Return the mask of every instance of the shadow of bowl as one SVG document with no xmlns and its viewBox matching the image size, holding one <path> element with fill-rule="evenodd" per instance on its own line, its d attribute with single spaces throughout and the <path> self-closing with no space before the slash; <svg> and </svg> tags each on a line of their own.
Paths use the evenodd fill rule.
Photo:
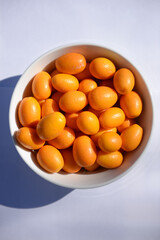
<svg viewBox="0 0 160 240">
<path fill-rule="evenodd" d="M 19 208 L 34 208 L 44 206 L 52 203 L 62 198 L 66 195 L 70 193 L 72 189 L 65 188 L 52 184 L 40 177 L 36 174 L 28 167 L 26 165 L 19 155 L 14 146 L 13 141 L 10 134 L 9 127 L 8 116 L 8 112 L 10 101 L 11 96 L 14 88 L 20 76 L 14 76 L 0 81 L 0 112 L 4 114 L 2 114 L 0 120 L 0 125 L 3 126 L 1 130 L 1 136 L 4 136 L 0 140 L 0 154 L 1 158 L 0 163 L 0 187 L 1 191 L 0 198 L 0 204 L 10 207 Z"/>
</svg>

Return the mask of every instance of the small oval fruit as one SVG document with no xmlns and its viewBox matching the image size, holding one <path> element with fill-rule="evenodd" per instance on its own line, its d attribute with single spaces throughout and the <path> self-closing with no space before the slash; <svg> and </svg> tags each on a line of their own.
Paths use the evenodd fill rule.
<svg viewBox="0 0 160 240">
<path fill-rule="evenodd" d="M 117 92 L 122 95 L 126 94 L 130 92 L 131 92 L 134 87 L 135 83 L 135 79 L 133 73 L 128 69 L 126 68 L 122 68 L 118 70 L 115 74 L 113 80 L 114 87 Z"/>
<path fill-rule="evenodd" d="M 81 131 L 86 134 L 91 135 L 96 134 L 99 130 L 99 121 L 96 115 L 91 112 L 87 111 L 84 111 L 80 113 L 77 119 L 77 125 L 80 131 Z"/>
<path fill-rule="evenodd" d="M 100 115 L 99 120 L 102 128 L 112 128 L 117 127 L 123 123 L 125 119 L 125 115 L 122 109 L 117 107 L 113 107 L 108 109 Z"/>
<path fill-rule="evenodd" d="M 79 115 L 80 112 L 75 112 L 77 113 L 66 113 L 65 115 L 66 119 L 66 123 L 67 127 L 71 128 L 76 131 L 79 131 L 79 129 L 77 125 L 77 119 Z"/>
<path fill-rule="evenodd" d="M 35 98 L 39 100 L 47 99 L 51 94 L 52 90 L 51 77 L 47 72 L 43 71 L 41 72 L 39 72 L 34 78 L 32 84 L 32 91 Z"/>
<path fill-rule="evenodd" d="M 122 144 L 122 140 L 120 136 L 119 135 L 119 134 L 112 132 L 107 132 L 103 133 L 100 137 L 99 135 L 98 141 L 98 144 L 101 150 L 105 152 L 112 152 L 117 151 L 121 148 Z"/>
<path fill-rule="evenodd" d="M 68 148 L 68 149 L 61 150 L 61 153 L 63 157 L 64 161 L 64 163 L 63 170 L 68 173 L 75 173 L 79 171 L 80 171 L 81 167 L 76 163 L 73 157 L 73 155 L 72 148 Z"/>
<path fill-rule="evenodd" d="M 76 74 L 81 72 L 85 69 L 86 65 L 86 61 L 85 57 L 81 54 L 77 53 L 68 53 L 64 55 L 55 60 L 56 69 L 60 72 L 68 74 Z"/>
<path fill-rule="evenodd" d="M 58 172 L 62 169 L 64 165 L 64 161 L 62 156 L 59 150 L 58 150 L 54 147 L 49 145 L 45 145 L 38 151 L 37 156 L 37 160 L 41 167 L 47 171 L 51 173 L 54 173 Z"/>
<path fill-rule="evenodd" d="M 124 122 L 119 126 L 117 128 L 120 133 L 121 133 L 127 128 L 132 125 L 136 123 L 135 119 L 133 119 L 125 118 Z"/>
<path fill-rule="evenodd" d="M 97 84 L 94 80 L 90 79 L 85 79 L 81 81 L 79 85 L 79 89 L 77 90 L 81 91 L 87 95 L 88 95 L 88 93 L 97 87 Z"/>
<path fill-rule="evenodd" d="M 103 80 L 107 79 L 112 78 L 116 70 L 115 65 L 114 66 L 113 62 L 106 58 L 100 57 L 93 59 L 90 64 L 89 69 L 91 73 L 95 78 Z"/>
<path fill-rule="evenodd" d="M 65 112 L 72 113 L 81 111 L 87 104 L 87 100 L 86 96 L 83 92 L 79 91 L 70 91 L 65 93 L 64 93 L 60 99 L 59 102 L 59 107 Z"/>
<path fill-rule="evenodd" d="M 131 151 L 135 150 L 140 144 L 142 139 L 143 134 L 143 130 L 142 127 L 141 128 L 138 124 L 134 124 L 124 130 L 121 134 L 122 142 L 122 149 L 128 152 Z"/>
<path fill-rule="evenodd" d="M 119 167 L 122 164 L 123 160 L 123 154 L 122 156 L 121 152 L 117 151 L 108 153 L 101 151 L 99 151 L 98 154 L 97 159 L 97 163 L 101 166 L 105 168 L 107 168 L 111 169 Z"/>
<path fill-rule="evenodd" d="M 111 128 L 105 129 L 101 128 L 97 133 L 91 136 L 92 141 L 94 142 L 97 147 L 98 145 L 98 140 L 101 135 L 106 132 L 115 132 L 116 133 L 117 132 L 117 128 Z"/>
<path fill-rule="evenodd" d="M 74 159 L 79 166 L 83 167 L 87 167 L 93 165 L 96 160 L 97 156 L 97 151 L 94 142 L 87 136 L 81 136 L 77 138 L 76 138 L 73 144 L 73 155 Z"/>
<path fill-rule="evenodd" d="M 33 128 L 27 127 L 23 127 L 21 128 L 17 131 L 15 135 L 18 142 L 24 147 L 31 150 L 35 150 L 41 148 L 45 143 L 45 141 L 40 139 L 37 134 L 35 129 Z"/>
<path fill-rule="evenodd" d="M 115 90 L 111 88 L 103 86 L 101 86 L 94 89 L 90 92 L 89 92 L 88 96 L 88 100 L 91 107 L 96 110 L 103 110 L 111 107 L 117 102 L 118 96 Z"/>
<path fill-rule="evenodd" d="M 60 73 L 62 74 L 57 74 L 53 76 L 51 82 L 52 82 L 52 86 L 58 91 L 63 93 L 74 90 L 77 90 L 79 86 L 79 82 L 77 78 L 72 75 L 68 74 L 64 74 Z"/>
<path fill-rule="evenodd" d="M 42 117 L 43 117 L 49 114 L 54 112 L 58 112 L 59 110 L 59 109 L 58 105 L 56 101 L 50 98 L 46 99 L 44 103 L 42 105 Z"/>
<path fill-rule="evenodd" d="M 139 94 L 134 91 L 132 91 L 128 93 L 122 96 L 121 95 L 120 101 L 120 105 L 123 110 L 128 118 L 135 118 L 139 116 L 140 116 L 140 115 L 142 111 L 142 101 L 139 95 Z"/>
<path fill-rule="evenodd" d="M 97 162 L 96 160 L 95 163 L 92 165 L 88 167 L 85 167 L 86 170 L 90 172 L 92 172 L 99 168 L 100 166 Z"/>
<path fill-rule="evenodd" d="M 73 75 L 80 81 L 84 79 L 88 79 L 92 78 L 92 76 L 89 70 L 89 64 L 91 63 L 87 63 L 85 69 L 81 72 L 77 74 Z"/>
<path fill-rule="evenodd" d="M 33 97 L 27 97 L 23 98 L 19 105 L 18 110 L 18 117 L 21 124 L 26 127 L 35 127 L 39 121 L 41 116 L 41 110 L 40 105 L 37 100 Z"/>
<path fill-rule="evenodd" d="M 62 113 L 58 112 L 54 112 L 52 113 L 47 115 L 42 118 L 39 122 L 36 129 L 37 131 L 38 136 L 43 140 L 49 141 L 55 138 L 61 133 L 65 126 L 66 122 L 65 116 Z"/>
<path fill-rule="evenodd" d="M 71 128 L 65 127 L 59 135 L 55 138 L 47 142 L 51 145 L 57 148 L 58 149 L 65 149 L 70 147 L 73 143 L 75 139 L 75 134 L 73 130 Z"/>
</svg>

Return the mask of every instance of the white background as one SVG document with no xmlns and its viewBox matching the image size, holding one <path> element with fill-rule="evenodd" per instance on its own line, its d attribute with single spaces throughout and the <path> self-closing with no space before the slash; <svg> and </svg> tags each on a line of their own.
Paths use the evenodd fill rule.
<svg viewBox="0 0 160 240">
<path fill-rule="evenodd" d="M 0 240 L 57 239 L 78 239 L 96 239 L 151 240 L 160 239 L 160 149 L 159 145 L 160 125 L 159 111 L 160 93 L 160 67 L 159 63 L 160 55 L 160 0 L 137 0 L 133 1 L 121 0 L 83 0 L 79 1 L 67 0 L 34 0 L 0 0 L 0 124 L 1 128 L 0 133 Z M 138 69 L 146 81 L 151 93 L 154 107 L 154 126 L 150 143 L 139 164 L 128 174 L 116 182 L 101 188 L 86 190 L 73 190 L 59 187 L 47 182 L 32 172 L 19 156 L 14 147 L 9 133 L 8 116 L 8 111 L 10 99 L 13 89 L 19 77 L 23 72 L 34 60 L 47 51 L 63 44 L 76 42 L 89 42 L 101 44 L 118 52 L 130 60 Z"/>
</svg>

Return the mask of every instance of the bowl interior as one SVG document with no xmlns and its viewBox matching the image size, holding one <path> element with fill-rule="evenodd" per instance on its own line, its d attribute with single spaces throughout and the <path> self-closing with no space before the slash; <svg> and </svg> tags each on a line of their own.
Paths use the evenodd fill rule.
<svg viewBox="0 0 160 240">
<path fill-rule="evenodd" d="M 126 59 L 117 53 L 111 50 L 104 47 L 93 45 L 88 45 L 74 45 L 55 49 L 45 54 L 32 63 L 28 69 L 24 73 L 19 80 L 14 90 L 11 101 L 10 106 L 9 116 L 10 126 L 10 130 L 17 150 L 21 157 L 26 163 L 30 168 L 42 177 L 51 182 L 63 186 L 73 188 L 88 188 L 101 186 L 107 184 L 121 176 L 125 173 L 138 161 L 140 156 L 144 150 L 149 139 L 151 133 L 153 117 L 153 111 L 151 98 L 146 84 L 144 80 L 140 74 L 134 66 Z M 136 81 L 135 89 L 140 95 L 142 99 L 143 103 L 143 111 L 138 121 L 143 128 L 144 132 L 143 139 L 140 145 L 137 149 L 130 153 L 125 154 L 124 162 L 120 167 L 112 170 L 107 170 L 103 171 L 99 170 L 97 172 L 93 173 L 82 172 L 74 174 L 61 173 L 51 174 L 43 171 L 36 162 L 35 155 L 18 145 L 14 138 L 14 133 L 18 128 L 17 113 L 17 109 L 16 107 L 23 97 L 30 95 L 30 85 L 33 78 L 37 73 L 43 70 L 50 72 L 54 69 L 55 63 L 55 59 L 64 54 L 70 52 L 76 52 L 80 53 L 84 55 L 88 61 L 96 57 L 106 57 L 113 61 L 117 68 L 125 67 L 130 69 L 134 73 Z"/>
</svg>

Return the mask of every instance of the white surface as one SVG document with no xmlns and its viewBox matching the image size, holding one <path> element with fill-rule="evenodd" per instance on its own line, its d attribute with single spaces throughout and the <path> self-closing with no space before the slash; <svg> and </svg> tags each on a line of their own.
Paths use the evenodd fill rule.
<svg viewBox="0 0 160 240">
<path fill-rule="evenodd" d="M 160 152 L 159 143 L 160 117 L 159 113 L 160 91 L 159 70 L 160 42 L 160 0 L 115 1 L 95 0 L 67 1 L 63 0 L 55 1 L 48 0 L 22 1 L 18 0 L 8 1 L 0 0 L 0 109 L 1 114 L 0 123 L 2 128 L 0 134 L 1 138 L 0 147 L 0 240 L 19 239 L 25 240 L 32 239 L 88 239 L 143 239 L 148 240 L 160 239 L 160 165 L 159 156 Z M 155 113 L 153 135 L 146 157 L 142 159 L 139 165 L 123 178 L 105 187 L 89 190 L 71 190 L 58 187 L 47 182 L 32 172 L 20 158 L 15 150 L 9 135 L 8 122 L 8 110 L 11 94 L 18 78 L 13 76 L 22 74 L 31 62 L 45 52 L 62 44 L 80 41 L 97 42 L 115 50 L 129 59 L 141 73 L 151 90 Z"/>
</svg>

